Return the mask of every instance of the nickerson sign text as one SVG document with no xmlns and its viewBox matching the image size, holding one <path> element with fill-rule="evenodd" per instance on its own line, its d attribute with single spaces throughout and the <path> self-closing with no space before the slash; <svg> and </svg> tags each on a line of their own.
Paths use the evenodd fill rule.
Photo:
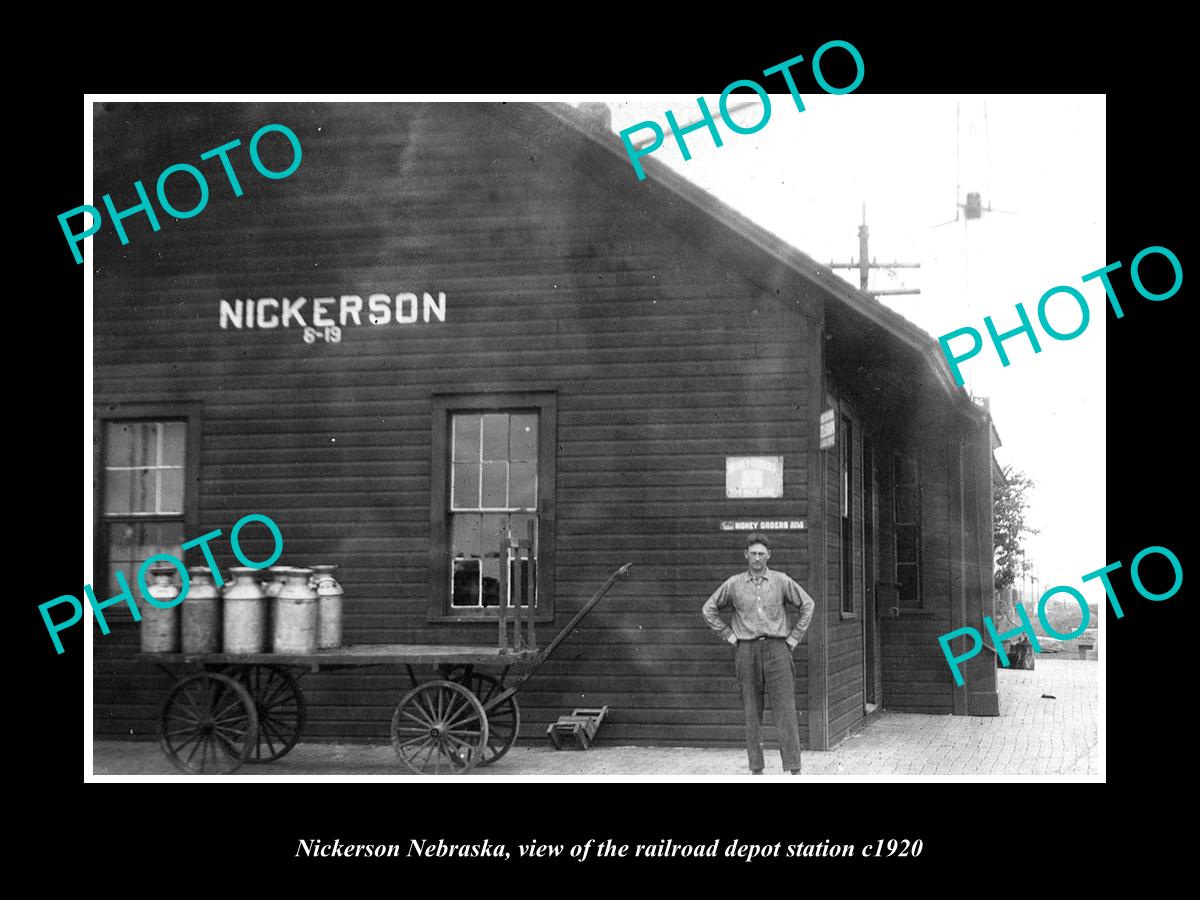
<svg viewBox="0 0 1200 900">
<path fill-rule="evenodd" d="M 256 329 L 265 330 L 294 327 L 301 330 L 301 336 L 306 343 L 323 340 L 333 343 L 340 342 L 343 329 L 350 325 L 361 326 L 408 325 L 446 321 L 446 294 L 440 291 L 435 296 L 425 291 L 421 296 L 411 292 L 392 294 L 347 295 L 306 298 L 270 297 L 251 299 L 220 300 L 218 311 L 220 329 Z"/>
</svg>

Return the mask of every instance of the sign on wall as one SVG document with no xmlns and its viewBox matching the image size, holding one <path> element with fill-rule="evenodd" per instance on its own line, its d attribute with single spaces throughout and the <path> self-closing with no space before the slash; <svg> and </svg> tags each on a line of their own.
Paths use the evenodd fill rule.
<svg viewBox="0 0 1200 900">
<path fill-rule="evenodd" d="M 819 447 L 822 450 L 832 448 L 836 442 L 836 420 L 835 411 L 832 407 L 823 411 L 820 416 Z"/>
<path fill-rule="evenodd" d="M 720 521 L 720 527 L 721 531 L 773 531 L 806 530 L 804 520 L 735 520 L 733 521 Z"/>
<path fill-rule="evenodd" d="M 726 498 L 779 498 L 783 496 L 783 456 L 750 456 L 748 457 L 726 457 Z"/>
<path fill-rule="evenodd" d="M 351 325 L 413 325 L 419 323 L 446 322 L 446 294 L 439 291 L 436 298 L 428 292 L 422 292 L 423 302 L 416 293 L 406 292 L 393 295 L 381 293 L 369 294 L 365 300 L 361 295 L 344 295 L 312 298 L 298 297 L 221 300 L 218 311 L 219 327 L 223 329 L 256 329 L 298 328 L 304 343 L 320 340 L 335 344 L 341 341 L 343 329 Z"/>
</svg>

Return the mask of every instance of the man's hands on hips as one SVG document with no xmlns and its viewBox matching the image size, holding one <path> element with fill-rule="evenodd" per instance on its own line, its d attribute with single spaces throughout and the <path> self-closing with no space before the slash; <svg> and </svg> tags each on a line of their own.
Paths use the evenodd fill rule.
<svg viewBox="0 0 1200 900">
<path fill-rule="evenodd" d="M 786 643 L 790 651 L 794 651 L 800 642 L 790 637 L 786 639 Z M 737 636 L 731 633 L 726 639 L 729 644 L 736 646 L 738 643 Z"/>
</svg>

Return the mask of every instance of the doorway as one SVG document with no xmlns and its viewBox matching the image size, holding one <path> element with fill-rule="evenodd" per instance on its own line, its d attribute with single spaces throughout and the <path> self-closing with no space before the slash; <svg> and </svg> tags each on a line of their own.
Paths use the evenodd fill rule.
<svg viewBox="0 0 1200 900">
<path fill-rule="evenodd" d="M 863 648 L 864 713 L 869 714 L 875 711 L 882 702 L 882 687 L 878 664 L 879 654 L 879 631 L 876 607 L 877 603 L 877 581 L 876 522 L 878 511 L 878 485 L 872 441 L 864 433 L 862 442 L 863 504 L 863 545 L 864 625 L 862 630 Z"/>
</svg>

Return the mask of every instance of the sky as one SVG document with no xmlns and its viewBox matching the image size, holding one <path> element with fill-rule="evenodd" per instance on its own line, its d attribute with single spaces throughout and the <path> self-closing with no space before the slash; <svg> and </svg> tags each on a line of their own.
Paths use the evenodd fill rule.
<svg viewBox="0 0 1200 900">
<path fill-rule="evenodd" d="M 919 288 L 921 293 L 879 299 L 936 338 L 970 325 L 984 336 L 984 351 L 962 366 L 966 388 L 988 399 L 1002 443 L 995 458 L 1026 472 L 1035 482 L 1028 522 L 1040 532 L 1025 544 L 1043 589 L 1060 584 L 1077 587 L 1090 600 L 1103 606 L 1104 592 L 1096 580 L 1082 585 L 1081 576 L 1105 565 L 1105 334 L 1108 307 L 1100 281 L 1082 282 L 1082 276 L 1112 262 L 1105 253 L 1105 97 L 1101 95 L 804 95 L 804 113 L 786 95 L 771 95 L 771 116 L 754 135 L 737 135 L 717 119 L 724 144 L 718 148 L 705 128 L 685 136 L 693 159 L 684 161 L 665 121 L 668 108 L 682 127 L 700 115 L 695 96 L 571 98 L 608 101 L 615 133 L 649 119 L 664 128 L 667 138 L 653 156 L 821 263 L 858 259 L 858 231 L 865 201 L 872 259 L 922 264 L 920 269 L 873 270 L 869 289 Z M 1092 318 L 1084 333 L 1070 342 L 1051 339 L 1037 325 L 1037 305 L 1044 293 L 1060 284 L 1075 288 L 1086 297 Z M 1011 364 L 1003 368 L 987 337 L 982 318 L 990 315 L 1001 333 L 1018 326 L 1018 301 L 1035 324 L 1043 351 L 1037 355 L 1024 335 L 1004 342 Z M 1074 331 L 1082 313 L 1069 295 L 1056 296 L 1047 306 L 1048 321 L 1060 332 Z M 968 221 L 957 208 L 969 192 L 980 192 L 983 206 L 998 210 Z M 762 110 L 752 93 L 741 92 L 752 105 L 731 114 L 745 128 L 761 120 Z M 857 269 L 838 272 L 857 287 Z M 705 96 L 715 115 L 720 97 Z M 631 134 L 634 141 L 652 134 L 646 130 Z"/>
</svg>

